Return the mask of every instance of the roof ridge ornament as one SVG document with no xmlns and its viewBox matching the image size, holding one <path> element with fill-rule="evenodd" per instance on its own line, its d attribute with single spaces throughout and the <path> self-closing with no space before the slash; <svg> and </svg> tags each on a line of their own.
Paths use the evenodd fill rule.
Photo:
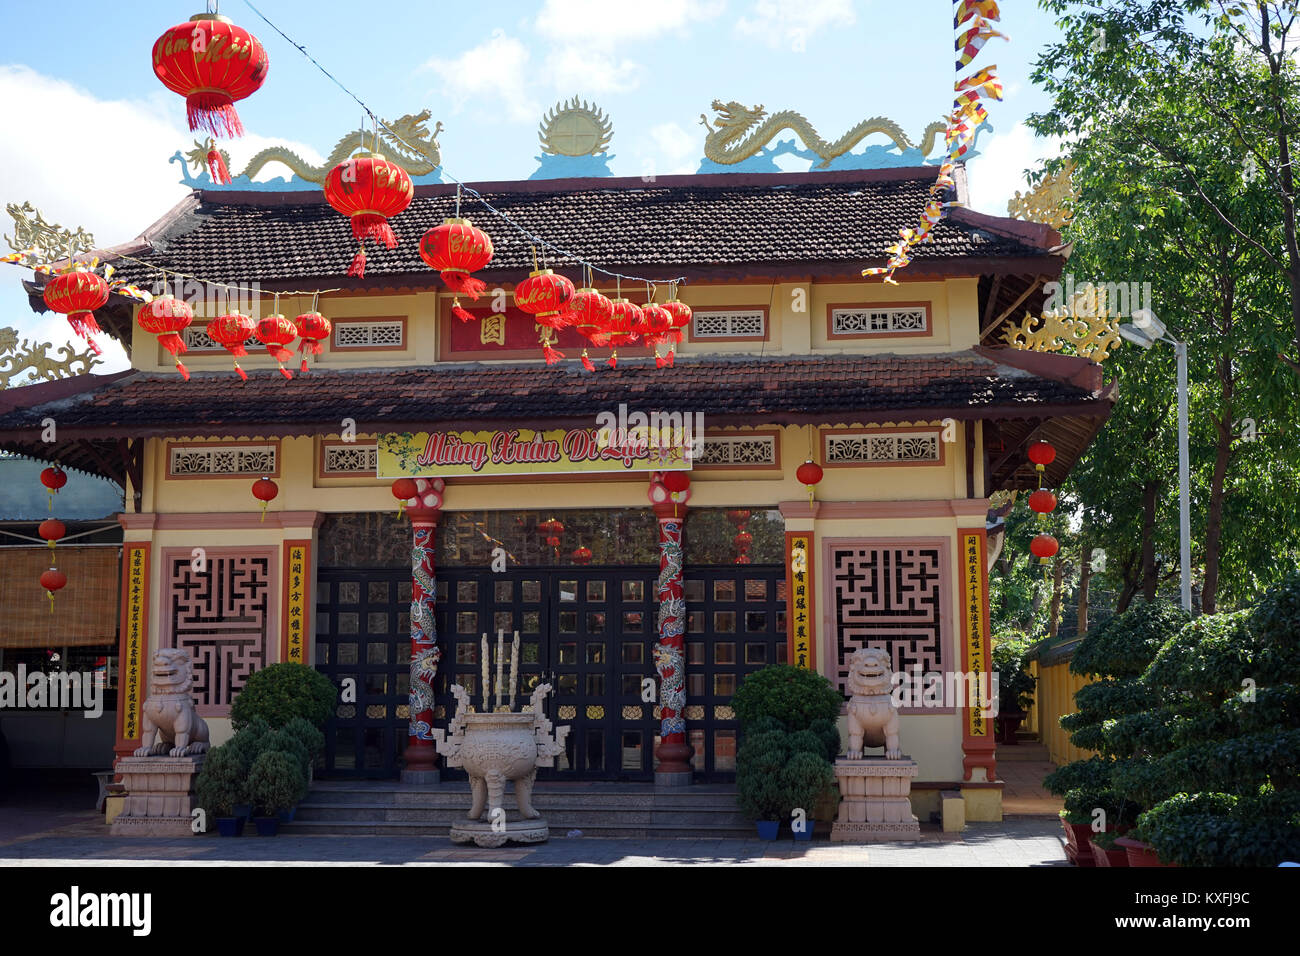
<svg viewBox="0 0 1300 956">
<path fill-rule="evenodd" d="M 580 99 L 575 95 L 567 101 L 562 100 L 549 109 L 539 124 L 538 133 L 542 155 L 534 157 L 541 165 L 529 178 L 533 180 L 543 179 L 608 177 L 612 175 L 607 162 L 615 157 L 607 152 L 613 133 L 612 122 L 600 107 Z"/>
</svg>

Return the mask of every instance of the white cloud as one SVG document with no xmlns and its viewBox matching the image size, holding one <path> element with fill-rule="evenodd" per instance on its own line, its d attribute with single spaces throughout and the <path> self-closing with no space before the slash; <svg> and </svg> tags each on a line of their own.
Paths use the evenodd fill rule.
<svg viewBox="0 0 1300 956">
<path fill-rule="evenodd" d="M 530 93 L 536 81 L 529 68 L 529 51 L 522 42 L 497 28 L 488 40 L 466 51 L 454 59 L 432 58 L 422 67 L 434 71 L 442 80 L 442 94 L 452 103 L 455 112 L 459 112 L 470 102 L 491 99 L 503 100 L 510 119 L 518 121 L 535 121 L 542 110 Z"/>
<path fill-rule="evenodd" d="M 1040 160 L 1058 155 L 1060 151 L 1060 140 L 1039 138 L 1022 121 L 1005 134 L 981 134 L 978 143 L 980 154 L 968 164 L 971 205 L 975 210 L 993 215 L 1007 216 L 1007 204 L 1017 190 L 1023 191 L 1029 188 L 1023 171 L 1035 167 Z"/>
<path fill-rule="evenodd" d="M 802 53 L 808 42 L 817 32 L 830 27 L 850 26 L 856 22 L 852 0 L 756 0 L 751 16 L 740 16 L 735 25 L 737 32 L 760 38 L 773 48 L 784 48 Z"/>
<path fill-rule="evenodd" d="M 547 0 L 536 19 L 536 28 L 540 34 L 563 43 L 587 49 L 607 43 L 644 41 L 681 29 L 692 23 L 714 19 L 724 11 L 725 3 L 720 0 L 660 0 L 652 4 L 613 2 L 609 0 Z"/>
<path fill-rule="evenodd" d="M 563 46 L 549 54 L 546 59 L 545 72 L 551 84 L 563 95 L 566 90 L 587 96 L 598 94 L 626 92 L 637 87 L 644 69 L 641 65 L 625 58 L 619 58 L 577 46 Z"/>
</svg>

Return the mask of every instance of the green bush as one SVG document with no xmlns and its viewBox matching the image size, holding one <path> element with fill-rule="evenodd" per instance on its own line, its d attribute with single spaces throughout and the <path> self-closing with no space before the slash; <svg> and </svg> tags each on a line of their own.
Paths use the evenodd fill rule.
<svg viewBox="0 0 1300 956">
<path fill-rule="evenodd" d="M 791 756 L 785 733 L 778 731 L 769 731 L 748 737 L 738 750 L 736 783 L 738 805 L 747 818 L 753 820 L 782 820 L 785 814 L 784 807 L 785 802 L 779 776 Z"/>
<path fill-rule="evenodd" d="M 841 739 L 836 721 L 828 718 L 820 718 L 810 723 L 809 730 L 817 735 L 822 740 L 824 747 L 823 754 L 828 760 L 833 762 L 841 752 Z"/>
<path fill-rule="evenodd" d="M 304 790 L 309 778 L 312 761 L 306 746 L 301 739 L 284 730 L 277 730 L 266 736 L 262 741 L 262 752 L 271 751 L 277 751 L 287 753 L 294 757 L 300 773 Z"/>
<path fill-rule="evenodd" d="M 824 760 L 826 745 L 824 739 L 810 729 L 789 735 L 788 744 L 791 754 L 806 753 L 812 754 Z"/>
<path fill-rule="evenodd" d="M 311 668 L 298 663 L 277 663 L 253 672 L 233 702 L 230 715 L 236 732 L 256 717 L 264 718 L 272 727 L 283 727 L 296 717 L 302 717 L 318 728 L 323 728 L 334 708 L 338 690 L 328 678 Z"/>
<path fill-rule="evenodd" d="M 1070 671 L 1077 674 L 1116 678 L 1137 677 L 1143 673 L 1164 645 L 1191 619 L 1180 606 L 1165 601 L 1147 602 L 1138 601 L 1122 614 L 1112 616 L 1092 629 L 1077 647 L 1070 663 Z"/>
<path fill-rule="evenodd" d="M 233 817 L 235 806 L 249 802 L 248 771 L 243 764 L 242 755 L 228 742 L 207 752 L 196 782 L 196 803 L 211 817 Z"/>
<path fill-rule="evenodd" d="M 273 732 L 270 725 L 260 717 L 249 721 L 240 729 L 233 736 L 225 745 L 238 755 L 245 775 L 250 772 L 254 760 L 264 749 L 264 742 Z"/>
<path fill-rule="evenodd" d="M 803 810 L 808 824 L 811 828 L 816 805 L 824 798 L 837 790 L 836 778 L 830 764 L 816 752 L 796 752 L 781 770 L 779 780 L 784 804 L 782 817 L 788 820 L 795 810 Z"/>
<path fill-rule="evenodd" d="M 783 722 L 772 716 L 763 716 L 743 726 L 746 734 L 756 734 L 774 731 L 785 733 L 789 730 Z"/>
<path fill-rule="evenodd" d="M 1274 867 L 1281 861 L 1300 859 L 1300 793 L 1266 790 L 1256 795 L 1244 796 L 1216 792 L 1176 793 L 1139 817 L 1134 836 L 1152 846 L 1162 861 L 1176 863 L 1182 866 L 1241 866 Z"/>
<path fill-rule="evenodd" d="M 313 766 L 324 753 L 325 745 L 325 737 L 321 731 L 304 718 L 296 716 L 283 727 L 283 731 L 297 738 L 306 748 L 310 761 Z"/>
<path fill-rule="evenodd" d="M 751 673 L 745 677 L 732 698 L 732 706 L 743 726 L 765 717 L 773 717 L 795 732 L 809 728 L 813 721 L 820 719 L 834 719 L 839 715 L 844 699 L 825 677 L 808 670 L 788 665 L 774 665 Z"/>
<path fill-rule="evenodd" d="M 265 816 L 272 816 L 292 808 L 304 796 L 304 784 L 297 757 L 284 751 L 268 750 L 256 757 L 248 779 L 248 788 L 256 811 Z"/>
<path fill-rule="evenodd" d="M 1241 611 L 1233 614 L 1205 615 L 1188 624 L 1164 646 L 1142 676 L 1142 686 L 1150 692 L 1163 696 L 1174 695 L 1174 700 L 1205 699 L 1216 704 L 1229 694 L 1241 689 L 1243 679 L 1255 679 L 1256 670 L 1251 658 L 1254 644 L 1249 625 L 1250 611 Z"/>
<path fill-rule="evenodd" d="M 1031 645 L 1022 635 L 1015 637 L 1016 632 L 1009 632 L 994 644 L 992 655 L 992 667 L 998 678 L 999 713 L 1027 711 L 1032 705 L 1037 678 L 1029 673 L 1026 657 Z"/>
</svg>

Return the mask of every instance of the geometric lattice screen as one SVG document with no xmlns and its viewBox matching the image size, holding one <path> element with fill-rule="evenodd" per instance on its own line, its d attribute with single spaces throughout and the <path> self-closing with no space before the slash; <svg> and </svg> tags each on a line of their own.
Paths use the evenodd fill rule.
<svg viewBox="0 0 1300 956">
<path fill-rule="evenodd" d="M 912 674 L 912 668 L 919 664 L 923 673 L 945 671 L 948 667 L 942 599 L 945 574 L 943 556 L 945 549 L 938 544 L 831 546 L 829 552 L 835 632 L 831 679 L 842 691 L 847 673 L 846 659 L 857 649 L 869 646 L 888 650 L 894 670 Z"/>
<path fill-rule="evenodd" d="M 167 646 L 187 649 L 194 662 L 194 693 L 197 705 L 206 710 L 228 707 L 249 676 L 266 663 L 268 632 L 275 622 L 269 621 L 269 602 L 271 591 L 271 564 L 274 551 L 269 550 L 264 554 L 205 554 L 203 571 L 195 571 L 196 562 L 189 553 L 169 554 L 164 570 L 167 598 L 162 612 L 168 617 Z"/>
</svg>

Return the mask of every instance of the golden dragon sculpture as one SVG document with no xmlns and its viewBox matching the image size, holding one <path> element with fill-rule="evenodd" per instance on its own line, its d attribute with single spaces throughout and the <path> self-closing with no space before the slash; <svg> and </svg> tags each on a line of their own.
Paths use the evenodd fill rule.
<svg viewBox="0 0 1300 956">
<path fill-rule="evenodd" d="M 818 168 L 826 168 L 836 158 L 848 152 L 869 135 L 882 133 L 889 137 L 901 151 L 909 149 L 914 145 L 898 124 L 884 117 L 874 117 L 861 121 L 833 143 L 824 141 L 802 113 L 787 110 L 767 115 L 762 104 L 750 109 L 735 101 L 725 102 L 714 100 L 711 108 L 717 113 L 715 130 L 706 114 L 701 114 L 701 122 L 707 129 L 704 152 L 708 159 L 720 164 L 736 164 L 754 155 L 782 130 L 787 128 L 797 134 L 808 148 L 823 159 Z M 937 121 L 928 125 L 922 134 L 919 148 L 923 156 L 928 155 L 939 137 L 947 128 L 943 122 Z"/>
<path fill-rule="evenodd" d="M 432 172 L 442 164 L 437 136 L 444 126 L 438 121 L 431 134 L 425 126 L 432 113 L 426 109 L 417 114 L 407 114 L 392 122 L 384 121 L 379 133 L 381 150 L 387 158 L 399 165 L 415 178 Z M 362 148 L 373 148 L 373 139 L 370 134 L 357 130 L 342 137 L 321 166 L 312 165 L 288 148 L 280 146 L 269 147 L 255 154 L 240 175 L 251 179 L 268 163 L 276 161 L 288 167 L 302 180 L 322 184 L 329 170 Z"/>
</svg>

